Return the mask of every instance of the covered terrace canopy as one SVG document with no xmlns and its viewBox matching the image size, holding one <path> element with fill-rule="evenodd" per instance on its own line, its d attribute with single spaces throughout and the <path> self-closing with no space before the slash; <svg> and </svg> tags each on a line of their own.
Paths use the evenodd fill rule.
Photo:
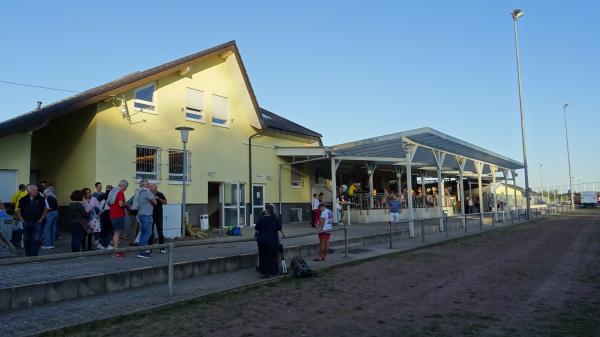
<svg viewBox="0 0 600 337">
<path fill-rule="evenodd" d="M 516 175 L 515 171 L 524 167 L 522 163 L 469 143 L 428 127 L 418 129 L 381 136 L 328 147 L 308 148 L 277 148 L 277 155 L 292 159 L 287 165 L 318 160 L 330 160 L 332 176 L 332 197 L 336 199 L 336 171 L 341 162 L 346 161 L 362 162 L 366 165 L 370 180 L 377 166 L 381 165 L 392 166 L 399 177 L 404 171 L 408 176 L 412 176 L 414 170 L 436 171 L 438 178 L 438 191 L 444 191 L 442 175 L 454 174 L 460 179 L 461 185 L 465 176 L 477 176 L 479 186 L 481 186 L 482 176 L 487 174 L 495 184 L 497 172 L 501 171 L 504 175 L 504 179 L 508 180 L 508 173 L 512 172 L 513 184 Z M 411 219 L 412 219 L 412 198 L 408 198 L 408 206 Z M 464 187 L 459 185 L 461 196 L 460 200 L 464 200 Z M 412 191 L 412 179 L 407 179 L 408 190 Z M 442 193 L 439 193 L 440 202 L 438 204 L 442 214 Z M 464 203 L 461 203 L 461 210 L 464 215 Z M 411 236 L 415 234 L 411 222 Z M 479 200 L 483 199 L 479 188 Z M 368 185 L 372 189 L 372 180 Z M 497 211 L 496 206 L 494 201 L 494 211 Z M 440 227 L 443 222 L 440 218 Z"/>
</svg>

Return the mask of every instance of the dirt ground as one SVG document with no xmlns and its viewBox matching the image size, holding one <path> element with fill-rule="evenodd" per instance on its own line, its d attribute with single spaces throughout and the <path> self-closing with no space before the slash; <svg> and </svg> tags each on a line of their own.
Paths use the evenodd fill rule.
<svg viewBox="0 0 600 337">
<path fill-rule="evenodd" d="M 314 279 L 284 281 L 236 293 L 213 297 L 164 309 L 143 315 L 136 315 L 62 331 L 55 335 L 90 336 L 294 336 L 591 336 L 600 336 L 600 212 L 595 216 L 562 217 L 539 221 L 408 253 L 390 256 L 331 270 Z"/>
</svg>

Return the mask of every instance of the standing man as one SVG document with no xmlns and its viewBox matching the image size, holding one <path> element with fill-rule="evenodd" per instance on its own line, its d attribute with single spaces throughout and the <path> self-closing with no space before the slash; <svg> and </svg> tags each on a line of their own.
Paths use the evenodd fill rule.
<svg viewBox="0 0 600 337">
<path fill-rule="evenodd" d="M 118 187 L 110 192 L 107 199 L 107 203 L 109 206 L 109 215 L 113 230 L 112 245 L 116 250 L 119 245 L 120 235 L 125 231 L 125 218 L 126 214 L 125 210 L 126 206 L 126 201 L 124 193 L 127 189 L 129 183 L 125 180 L 122 180 L 118 183 Z M 124 252 L 116 252 L 114 257 L 125 257 Z"/>
<path fill-rule="evenodd" d="M 153 214 L 153 221 L 157 231 L 158 235 L 159 244 L 164 244 L 163 223 L 163 205 L 167 204 L 167 200 L 164 194 L 157 190 L 157 184 L 150 184 L 150 191 L 154 194 L 156 201 L 156 205 L 154 205 Z M 150 245 L 154 243 L 154 231 L 152 229 L 150 239 L 148 244 Z M 161 248 L 160 251 L 163 254 L 167 252 L 166 248 Z"/>
<path fill-rule="evenodd" d="M 53 249 L 56 247 L 54 245 L 56 237 L 56 233 L 58 230 L 58 205 L 56 196 L 54 188 L 50 187 L 43 191 L 48 207 L 46 215 L 46 222 L 44 226 L 44 236 L 45 244 L 40 248 L 45 249 Z"/>
<path fill-rule="evenodd" d="M 13 229 L 11 241 L 14 247 L 22 248 L 22 242 L 23 226 L 22 222 L 17 219 L 15 222 L 15 226 L 13 226 Z M 20 184 L 18 190 L 13 195 L 11 201 L 14 213 L 15 215 L 19 207 L 19 203 L 22 198 L 28 195 L 25 184 Z"/>
<path fill-rule="evenodd" d="M 154 195 L 149 189 L 149 180 L 143 179 L 140 183 L 140 189 L 137 195 L 137 200 L 133 200 L 134 206 L 137 203 L 139 225 L 140 231 L 140 237 L 139 241 L 140 245 L 148 245 L 151 234 L 153 230 L 153 212 L 154 208 L 157 204 L 157 201 Z M 137 257 L 142 258 L 150 258 L 150 250 L 146 250 L 138 253 Z"/>
<path fill-rule="evenodd" d="M 390 215 L 390 225 L 398 223 L 400 219 L 401 206 L 401 202 L 398 199 L 395 193 L 392 193 L 392 197 L 391 198 L 388 202 L 389 211 Z"/>
<path fill-rule="evenodd" d="M 96 198 L 98 201 L 102 201 L 100 200 L 103 193 L 102 192 L 102 187 L 103 187 L 101 182 L 96 182 L 94 186 L 95 186 L 95 190 L 92 194 L 92 197 Z"/>
<path fill-rule="evenodd" d="M 28 195 L 20 199 L 18 208 L 16 214 L 17 218 L 23 223 L 24 239 L 24 243 L 26 256 L 35 256 L 39 255 L 39 248 L 42 225 L 48 208 L 48 205 L 45 199 L 39 195 L 38 188 L 36 185 L 30 185 L 27 187 Z"/>
</svg>

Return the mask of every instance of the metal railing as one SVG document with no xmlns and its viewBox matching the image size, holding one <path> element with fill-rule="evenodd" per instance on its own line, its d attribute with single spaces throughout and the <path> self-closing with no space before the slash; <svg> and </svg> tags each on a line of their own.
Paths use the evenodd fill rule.
<svg viewBox="0 0 600 337">
<path fill-rule="evenodd" d="M 229 245 L 233 243 L 239 243 L 256 242 L 256 238 L 249 238 L 245 239 L 235 239 L 217 242 L 211 241 L 210 242 L 197 240 L 181 241 L 161 244 L 140 246 L 127 247 L 108 250 L 101 250 L 78 252 L 26 257 L 18 257 L 8 258 L 0 260 L 0 266 L 30 263 L 35 263 L 58 260 L 107 255 L 112 255 L 119 252 L 125 253 L 130 252 L 136 252 L 159 249 L 167 249 L 168 286 L 169 292 L 169 296 L 172 296 L 174 292 L 174 274 L 175 254 L 176 248 L 219 245 L 222 244 Z M 341 228 L 334 228 L 328 232 L 333 232 L 344 231 L 344 252 L 346 259 L 349 253 L 348 248 L 348 241 L 347 226 L 341 226 Z M 309 236 L 314 236 L 318 232 L 304 233 L 283 236 L 282 240 L 291 239 Z"/>
<path fill-rule="evenodd" d="M 452 233 L 458 233 L 481 232 L 499 227 L 516 224 L 525 221 L 526 214 L 525 210 L 507 210 L 495 212 L 471 213 L 463 215 L 455 215 L 449 216 L 444 213 L 442 225 L 439 218 L 421 218 L 412 220 L 414 227 L 414 238 L 420 238 L 423 243 L 428 236 L 447 237 Z M 227 245 L 239 243 L 256 242 L 255 238 L 242 238 L 223 241 L 207 241 L 195 240 L 172 242 L 163 244 L 127 247 L 110 250 L 103 250 L 67 253 L 29 257 L 17 257 L 0 259 L 0 266 L 86 257 L 109 255 L 119 252 L 125 253 L 130 252 L 138 252 L 148 250 L 167 249 L 168 287 L 170 296 L 174 291 L 174 276 L 175 254 L 177 248 L 219 245 L 223 244 Z M 566 206 L 546 209 L 532 209 L 530 214 L 533 220 L 542 216 L 570 212 L 570 208 Z M 402 220 L 394 224 L 389 224 L 388 228 L 389 248 L 393 250 L 394 235 L 408 232 L 405 227 L 400 230 L 393 228 L 397 226 L 410 224 L 411 220 Z M 347 259 L 349 255 L 348 242 L 348 225 L 342 225 L 338 228 L 333 228 L 330 232 L 344 231 L 344 255 Z M 316 231 L 285 236 L 284 240 L 316 235 Z"/>
</svg>

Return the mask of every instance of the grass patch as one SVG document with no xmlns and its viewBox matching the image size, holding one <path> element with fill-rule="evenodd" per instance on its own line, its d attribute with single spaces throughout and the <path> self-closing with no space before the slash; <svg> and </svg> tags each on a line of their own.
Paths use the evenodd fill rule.
<svg viewBox="0 0 600 337">
<path fill-rule="evenodd" d="M 580 337 L 600 336 L 600 306 L 587 302 L 576 302 L 561 311 L 557 314 L 543 319 L 543 323 L 538 325 L 534 325 L 532 333 L 552 337 L 561 337 L 565 336 Z"/>
</svg>

